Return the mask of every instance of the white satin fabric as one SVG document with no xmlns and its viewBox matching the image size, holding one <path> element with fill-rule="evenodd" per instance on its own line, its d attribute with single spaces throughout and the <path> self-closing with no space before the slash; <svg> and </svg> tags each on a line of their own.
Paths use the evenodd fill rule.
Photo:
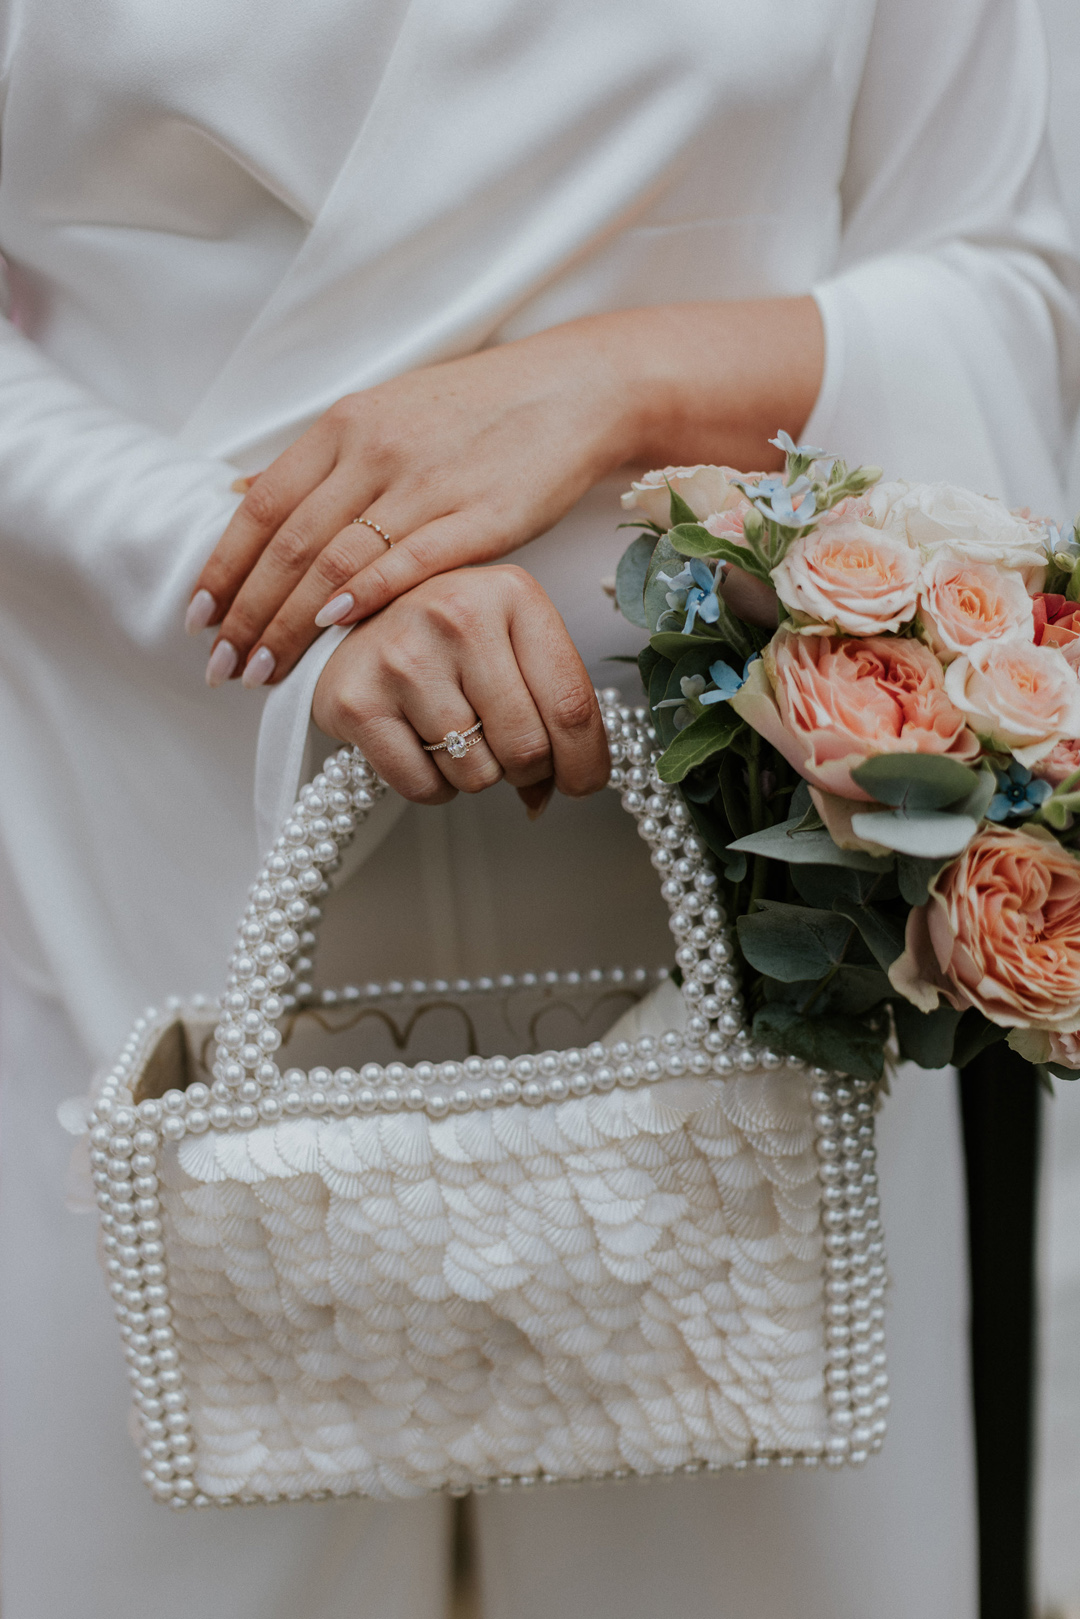
<svg viewBox="0 0 1080 1619">
<path fill-rule="evenodd" d="M 1031 0 L 756 0 L 314 0 L 198 0 L 174 9 L 142 0 L 23 0 L 0 15 L 0 248 L 9 263 L 11 321 L 0 324 L 0 906 L 8 1000 L 4 1188 L 40 1162 L 50 1196 L 58 1195 L 39 1095 L 82 1091 L 88 1066 L 111 1054 L 140 1006 L 169 993 L 214 990 L 256 854 L 250 796 L 261 702 L 236 687 L 210 695 L 201 682 L 205 650 L 181 637 L 180 611 L 200 566 L 235 505 L 230 479 L 263 464 L 340 395 L 428 361 L 534 331 L 584 312 L 660 301 L 816 292 L 827 327 L 827 376 L 806 436 L 914 479 L 947 477 L 1060 515 L 1059 469 L 1078 382 L 1076 272 L 1043 150 L 1045 62 Z M 144 1601 L 125 1531 L 135 1459 L 97 1436 L 122 1424 L 119 1361 L 106 1337 L 71 1329 L 103 1308 L 77 1224 L 25 1217 L 9 1203 L 3 1253 L 5 1401 L 0 1429 L 4 1619 L 114 1614 Z M 407 812 L 364 872 L 365 924 L 341 933 L 342 969 L 357 977 L 652 960 L 664 933 L 623 872 L 636 843 L 613 799 L 553 808 L 531 837 L 510 794 L 431 813 Z M 640 641 L 598 591 L 623 547 L 614 481 L 520 555 L 550 592 L 600 683 Z M 228 1611 L 243 1619 L 301 1611 L 270 1569 L 304 1566 L 296 1527 L 275 1534 L 255 1509 L 215 1528 L 139 1513 L 160 1619 L 207 1607 L 216 1575 L 175 1549 L 213 1541 L 261 1562 L 268 1596 L 230 1572 Z M 274 701 L 263 808 L 292 794 L 322 641 Z M 948 1161 L 918 1207 L 962 1289 L 955 1131 L 939 1133 Z M 970 1611 L 971 1521 L 966 1486 L 956 1492 L 952 1563 L 919 1611 L 952 1619 Z M 939 1448 L 966 1479 L 964 1394 L 956 1362 Z M 80 1567 L 51 1555 L 57 1523 L 86 1512 L 96 1531 Z M 65 1385 L 101 1390 L 94 1419 L 56 1394 Z M 880 1458 L 876 1486 L 908 1502 L 913 1487 Z M 824 1596 L 846 1537 L 837 1517 L 822 1570 Z M 338 1614 L 327 1586 L 302 1602 L 311 1619 Z M 762 1548 L 742 1539 L 730 1552 L 754 1561 Z"/>
</svg>

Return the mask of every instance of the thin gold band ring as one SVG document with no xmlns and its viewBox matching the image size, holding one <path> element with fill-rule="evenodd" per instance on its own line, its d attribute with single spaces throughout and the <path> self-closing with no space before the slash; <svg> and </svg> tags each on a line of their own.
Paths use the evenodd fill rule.
<svg viewBox="0 0 1080 1619">
<path fill-rule="evenodd" d="M 394 543 L 387 532 L 373 521 L 361 516 L 353 519 L 352 524 L 357 525 L 368 526 L 387 542 L 388 547 L 392 547 Z"/>
</svg>

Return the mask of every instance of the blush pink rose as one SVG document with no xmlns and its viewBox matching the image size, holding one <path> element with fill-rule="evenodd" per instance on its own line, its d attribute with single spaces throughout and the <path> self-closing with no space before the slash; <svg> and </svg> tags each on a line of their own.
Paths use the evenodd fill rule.
<svg viewBox="0 0 1080 1619">
<path fill-rule="evenodd" d="M 1032 600 L 1019 573 L 985 563 L 973 562 L 945 548 L 934 553 L 922 570 L 919 611 L 925 639 L 943 661 L 950 661 L 981 641 L 1015 635 L 1031 641 L 1036 631 Z"/>
<path fill-rule="evenodd" d="M 921 562 L 918 554 L 905 540 L 889 537 L 859 521 L 851 519 L 822 526 L 795 540 L 771 575 L 777 594 L 802 633 L 819 633 L 822 625 L 834 626 L 841 634 L 872 636 L 895 632 L 915 615 Z"/>
<path fill-rule="evenodd" d="M 904 951 L 888 972 L 894 987 L 922 1010 L 934 1010 L 942 996 L 956 1009 L 976 1008 L 998 1026 L 1067 1031 L 1080 1025 L 1080 862 L 1052 838 L 1019 830 L 996 828 L 979 831 L 959 858 L 944 868 L 931 883 L 929 901 L 909 913 Z"/>
<path fill-rule="evenodd" d="M 1033 774 L 1047 781 L 1054 787 L 1060 786 L 1070 775 L 1080 770 L 1080 739 L 1068 738 L 1058 742 L 1051 752 L 1033 766 Z"/>
<path fill-rule="evenodd" d="M 1010 751 L 1019 762 L 1030 767 L 1050 753 L 1061 739 L 1080 735 L 1080 680 L 1058 649 L 1037 645 L 1019 636 L 978 642 L 949 666 L 944 679 L 948 696 L 978 734 L 988 737 L 993 748 Z"/>
<path fill-rule="evenodd" d="M 935 753 L 966 762 L 978 756 L 980 744 L 945 693 L 942 665 L 922 642 L 900 637 L 848 638 L 805 635 L 781 629 L 751 668 L 746 682 L 729 705 L 772 744 L 814 788 L 845 798 L 869 803 L 871 797 L 853 782 L 850 771 L 871 756 L 888 752 Z"/>
<path fill-rule="evenodd" d="M 1074 668 L 1080 668 L 1080 605 L 1060 595 L 1051 593 L 1040 593 L 1033 598 L 1033 610 L 1036 644 L 1056 647 Z"/>
</svg>

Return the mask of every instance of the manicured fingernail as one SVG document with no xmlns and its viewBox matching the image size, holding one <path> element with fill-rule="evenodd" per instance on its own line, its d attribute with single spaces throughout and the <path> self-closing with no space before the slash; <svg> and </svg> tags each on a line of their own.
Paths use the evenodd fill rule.
<svg viewBox="0 0 1080 1619">
<path fill-rule="evenodd" d="M 342 593 L 334 598 L 324 606 L 316 616 L 314 622 L 317 627 L 322 628 L 329 627 L 338 623 L 352 610 L 355 604 L 353 596 L 349 593 Z"/>
<path fill-rule="evenodd" d="M 228 680 L 235 670 L 238 662 L 238 654 L 234 646 L 226 640 L 221 640 L 214 648 L 208 661 L 205 677 L 208 687 L 216 687 Z"/>
<path fill-rule="evenodd" d="M 187 634 L 196 635 L 208 626 L 215 615 L 217 607 L 214 597 L 205 589 L 200 589 L 191 600 L 185 615 L 184 626 Z"/>
<path fill-rule="evenodd" d="M 552 797 L 555 787 L 555 780 L 549 777 L 546 781 L 530 786 L 519 788 L 518 793 L 527 810 L 528 819 L 533 822 L 542 815 Z"/>
<path fill-rule="evenodd" d="M 270 678 L 276 665 L 276 657 L 267 647 L 260 647 L 248 661 L 241 678 L 242 685 L 249 688 L 254 688 L 262 685 Z"/>
</svg>

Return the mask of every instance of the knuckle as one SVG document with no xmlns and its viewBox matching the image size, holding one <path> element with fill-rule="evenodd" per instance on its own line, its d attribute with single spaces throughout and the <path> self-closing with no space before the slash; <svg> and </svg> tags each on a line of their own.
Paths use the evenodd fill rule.
<svg viewBox="0 0 1080 1619">
<path fill-rule="evenodd" d="M 384 648 L 381 655 L 381 665 L 386 676 L 397 687 L 414 688 L 421 686 L 430 674 L 430 665 L 426 656 L 413 644 L 406 642 L 392 642 Z"/>
<path fill-rule="evenodd" d="M 551 754 L 550 742 L 546 732 L 533 731 L 513 739 L 507 750 L 507 764 L 516 772 L 530 772 L 550 766 Z"/>
<path fill-rule="evenodd" d="M 255 483 L 245 496 L 241 508 L 247 518 L 261 528 L 275 527 L 280 515 L 278 498 L 272 484 L 264 476 Z"/>
<path fill-rule="evenodd" d="M 273 562 L 285 572 L 293 573 L 306 567 L 312 548 L 312 538 L 299 524 L 293 523 L 280 529 L 275 535 L 270 543 L 269 549 Z"/>
<path fill-rule="evenodd" d="M 550 711 L 552 722 L 559 730 L 572 735 L 579 735 L 592 729 L 599 725 L 599 711 L 594 694 L 589 687 L 583 684 L 575 684 L 558 693 L 551 704 Z"/>
<path fill-rule="evenodd" d="M 359 560 L 352 548 L 344 544 L 328 546 L 320 555 L 314 567 L 319 581 L 331 589 L 337 589 L 349 582 L 359 570 Z"/>
</svg>

